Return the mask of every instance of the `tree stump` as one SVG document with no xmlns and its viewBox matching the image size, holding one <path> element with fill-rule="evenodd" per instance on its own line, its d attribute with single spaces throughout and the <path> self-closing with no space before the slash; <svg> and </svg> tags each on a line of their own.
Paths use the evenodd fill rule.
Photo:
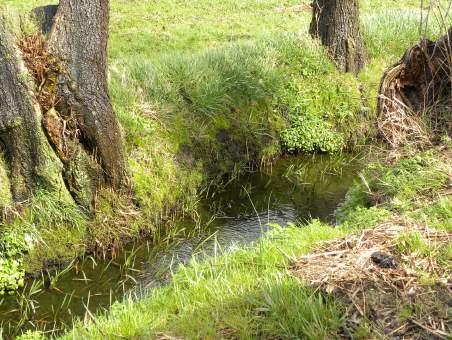
<svg viewBox="0 0 452 340">
<path fill-rule="evenodd" d="M 378 122 L 378 128 L 379 134 L 391 147 L 396 148 L 411 143 L 428 143 L 429 139 L 423 126 L 425 117 L 433 126 L 450 133 L 452 132 L 452 121 L 444 115 L 452 113 L 452 27 L 447 33 L 436 41 L 422 40 L 417 44 L 407 50 L 401 60 L 384 73 L 380 86 L 378 108 L 379 115 Z"/>
</svg>

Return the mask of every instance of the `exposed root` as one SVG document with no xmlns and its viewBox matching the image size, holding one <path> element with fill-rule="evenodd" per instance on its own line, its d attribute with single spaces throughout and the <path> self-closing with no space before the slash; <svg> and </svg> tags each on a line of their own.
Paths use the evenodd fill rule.
<svg viewBox="0 0 452 340">
<path fill-rule="evenodd" d="M 448 246 L 452 240 L 452 233 L 439 231 L 411 224 L 405 221 L 393 220 L 374 229 L 364 231 L 360 234 L 347 237 L 323 244 L 317 251 L 298 260 L 291 270 L 291 273 L 311 285 L 327 293 L 331 293 L 347 306 L 347 329 L 356 329 L 363 320 L 370 322 L 378 337 L 402 337 L 406 339 L 433 338 L 446 338 L 452 334 L 452 324 L 449 305 L 452 301 L 452 267 L 438 265 L 432 256 L 423 256 L 418 253 L 405 254 L 398 249 L 399 236 L 408 233 L 418 232 L 426 243 L 440 247 Z M 393 255 L 399 265 L 395 268 L 381 268 L 372 261 L 371 255 L 380 252 Z M 421 283 L 421 272 L 430 276 L 435 282 L 428 285 Z"/>
</svg>

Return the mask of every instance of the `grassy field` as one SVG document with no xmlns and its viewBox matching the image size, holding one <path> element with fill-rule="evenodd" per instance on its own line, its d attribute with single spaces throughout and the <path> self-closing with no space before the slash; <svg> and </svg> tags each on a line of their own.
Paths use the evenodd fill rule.
<svg viewBox="0 0 452 340">
<path fill-rule="evenodd" d="M 36 271 L 46 262 L 67 260 L 82 253 L 93 243 L 108 245 L 112 239 L 136 235 L 143 230 L 156 236 L 171 232 L 164 222 L 180 215 L 196 214 L 199 192 L 209 184 L 220 184 L 225 174 L 232 177 L 252 166 L 276 157 L 286 150 L 338 152 L 364 145 L 373 134 L 377 91 L 383 71 L 401 57 L 405 49 L 417 41 L 421 34 L 434 38 L 442 27 L 432 18 L 427 29 L 419 31 L 419 1 L 361 0 L 363 34 L 370 58 L 369 64 L 356 78 L 337 72 L 322 47 L 307 34 L 310 17 L 309 11 L 296 12 L 290 9 L 301 1 L 212 0 L 176 1 L 137 1 L 111 0 L 109 72 L 111 98 L 124 130 L 130 172 L 135 188 L 134 197 L 139 209 L 128 207 L 118 196 L 102 193 L 96 218 L 89 218 L 72 205 L 62 205 L 47 192 L 38 193 L 25 213 L 3 228 L 7 231 L 2 242 L 20 250 L 26 250 L 29 236 L 39 240 L 20 265 L 28 271 Z M 359 210 L 344 219 L 362 221 L 359 226 L 332 229 L 314 222 L 312 227 L 275 232 L 255 248 L 240 251 L 224 258 L 211 260 L 223 265 L 197 264 L 178 273 L 172 286 L 155 292 L 156 298 L 114 306 L 111 318 L 101 317 L 99 329 L 92 325 L 89 331 L 102 335 L 146 335 L 169 330 L 191 337 L 206 322 L 205 337 L 214 337 L 223 328 L 225 333 L 232 329 L 245 338 L 261 334 L 278 336 L 320 334 L 336 334 L 341 325 L 340 306 L 328 298 L 324 300 L 307 289 L 301 289 L 296 279 L 288 277 L 282 269 L 294 258 L 312 249 L 316 241 L 340 236 L 362 227 L 371 227 L 376 219 L 391 213 L 394 207 Z M 11 18 L 28 13 L 33 7 L 50 3 L 42 0 L 0 0 Z M 137 217 L 127 221 L 116 212 L 132 208 Z M 425 209 L 448 211 L 451 202 L 446 199 L 438 208 L 425 205 Z M 8 193 L 0 185 L 0 207 L 9 201 Z M 310 323 L 290 319 L 296 308 Z M 0 181 L 5 176 L 0 156 Z M 411 208 L 412 201 L 402 197 L 401 201 Z M 428 214 L 415 209 L 410 214 Z M 411 183 L 403 183 L 403 188 L 410 188 Z M 438 224 L 444 221 L 439 213 Z M 247 322 L 254 326 L 247 331 Z"/>
</svg>

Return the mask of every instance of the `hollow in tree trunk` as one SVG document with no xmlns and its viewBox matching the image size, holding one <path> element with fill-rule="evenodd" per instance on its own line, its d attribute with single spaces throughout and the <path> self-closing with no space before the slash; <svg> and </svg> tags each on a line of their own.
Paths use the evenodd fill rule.
<svg viewBox="0 0 452 340">
<path fill-rule="evenodd" d="M 313 12 L 313 16 L 310 27 L 310 34 L 316 38 L 320 38 L 323 45 L 327 47 L 330 55 L 340 70 L 346 72 L 350 72 L 356 74 L 361 70 L 365 63 L 367 56 L 362 40 L 360 31 L 359 8 L 359 0 L 314 0 L 312 4 Z"/>
</svg>

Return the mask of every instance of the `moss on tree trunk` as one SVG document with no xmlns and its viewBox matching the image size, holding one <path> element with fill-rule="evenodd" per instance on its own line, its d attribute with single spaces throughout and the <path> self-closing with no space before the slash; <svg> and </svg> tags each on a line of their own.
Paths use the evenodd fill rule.
<svg viewBox="0 0 452 340">
<path fill-rule="evenodd" d="M 42 189 L 58 192 L 62 197 L 71 197 L 82 206 L 90 207 L 99 187 L 108 186 L 116 190 L 122 189 L 126 182 L 126 169 L 120 128 L 109 98 L 107 78 L 107 50 L 109 15 L 109 0 L 61 0 L 55 17 L 45 19 L 54 23 L 47 43 L 41 43 L 39 38 L 28 39 L 25 43 L 16 45 L 12 42 L 18 37 L 12 37 L 0 20 L 0 129 L 0 154 L 5 158 L 7 171 L 0 174 L 9 178 L 0 184 L 1 194 L 8 185 L 14 202 L 22 202 L 28 200 L 35 190 Z M 35 82 L 35 86 L 30 82 L 31 77 Z M 35 53 L 41 53 L 37 59 Z"/>
</svg>

